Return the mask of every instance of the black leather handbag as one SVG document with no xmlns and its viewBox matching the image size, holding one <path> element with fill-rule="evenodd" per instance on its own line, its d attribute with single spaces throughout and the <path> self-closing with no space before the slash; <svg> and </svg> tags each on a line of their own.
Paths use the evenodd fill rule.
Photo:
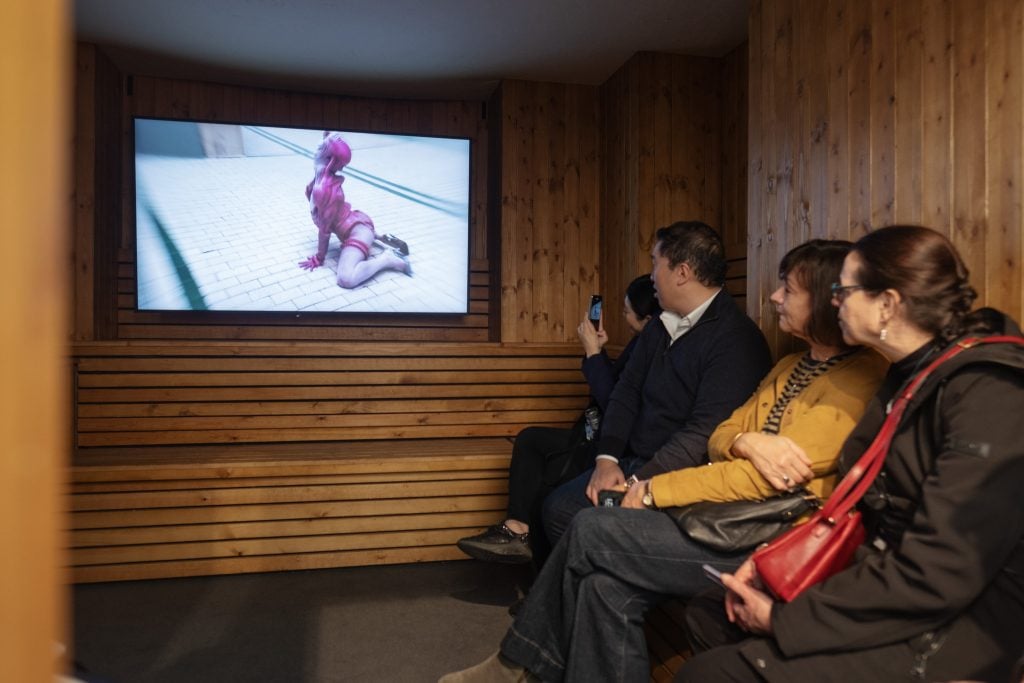
<svg viewBox="0 0 1024 683">
<path fill-rule="evenodd" d="M 714 550 L 725 553 L 746 551 L 770 540 L 790 527 L 799 517 L 813 509 L 820 507 L 821 501 L 806 489 L 799 489 L 763 500 L 746 500 L 722 502 L 700 502 L 685 506 L 663 509 L 688 537 Z"/>
</svg>

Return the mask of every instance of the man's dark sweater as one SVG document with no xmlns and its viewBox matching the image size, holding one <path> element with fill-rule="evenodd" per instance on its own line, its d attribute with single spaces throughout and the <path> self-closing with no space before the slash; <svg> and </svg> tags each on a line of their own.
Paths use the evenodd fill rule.
<svg viewBox="0 0 1024 683">
<path fill-rule="evenodd" d="M 752 394 L 771 366 L 770 352 L 762 332 L 738 307 L 734 299 L 724 290 L 719 292 L 693 328 L 673 342 L 661 321 L 655 320 L 644 327 L 633 353 L 614 389 L 602 425 L 598 452 L 624 459 L 634 458 L 645 464 L 634 474 L 642 480 L 664 472 L 705 463 L 707 459 L 707 441 L 712 431 Z"/>
</svg>

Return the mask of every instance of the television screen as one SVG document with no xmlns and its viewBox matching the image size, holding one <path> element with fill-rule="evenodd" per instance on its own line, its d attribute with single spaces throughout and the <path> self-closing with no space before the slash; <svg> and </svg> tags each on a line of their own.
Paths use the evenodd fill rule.
<svg viewBox="0 0 1024 683">
<path fill-rule="evenodd" d="M 463 314 L 468 312 L 470 140 L 461 139 L 135 118 L 135 142 L 137 308 L 150 311 L 231 311 L 305 313 Z"/>
</svg>

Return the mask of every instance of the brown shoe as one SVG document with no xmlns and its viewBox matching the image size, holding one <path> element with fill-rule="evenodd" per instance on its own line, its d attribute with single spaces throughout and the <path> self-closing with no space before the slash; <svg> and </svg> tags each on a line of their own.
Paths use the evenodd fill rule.
<svg viewBox="0 0 1024 683">
<path fill-rule="evenodd" d="M 539 680 L 524 668 L 513 664 L 496 652 L 481 663 L 464 670 L 447 674 L 438 679 L 438 683 L 525 683 Z"/>
</svg>

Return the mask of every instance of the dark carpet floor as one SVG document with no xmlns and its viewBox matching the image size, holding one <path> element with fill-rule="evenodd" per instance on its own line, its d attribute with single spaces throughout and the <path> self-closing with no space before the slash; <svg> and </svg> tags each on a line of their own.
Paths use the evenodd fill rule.
<svg viewBox="0 0 1024 683">
<path fill-rule="evenodd" d="M 462 561 L 451 562 L 77 585 L 72 590 L 74 660 L 85 668 L 84 680 L 107 683 L 300 682 L 434 682 L 441 674 L 477 663 L 495 651 L 511 619 L 507 609 L 525 590 L 532 574 L 528 565 L 508 566 Z"/>
</svg>

